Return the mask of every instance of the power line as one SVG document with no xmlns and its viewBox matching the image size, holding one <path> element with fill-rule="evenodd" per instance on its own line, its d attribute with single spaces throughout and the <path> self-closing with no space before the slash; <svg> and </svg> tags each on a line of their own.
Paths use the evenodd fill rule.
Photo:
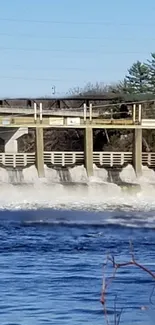
<svg viewBox="0 0 155 325">
<path fill-rule="evenodd" d="M 0 36 L 11 37 L 20 37 L 24 38 L 41 39 L 50 39 L 50 42 L 53 39 L 65 39 L 82 40 L 100 40 L 109 39 L 108 35 L 107 37 L 90 36 L 60 36 L 54 35 L 50 36 L 44 35 L 37 35 L 22 33 L 15 34 L 9 33 L 1 33 L 0 31 Z"/>
<path fill-rule="evenodd" d="M 16 37 L 14 36 L 19 37 L 25 38 L 38 39 L 50 39 L 50 41 L 53 39 L 66 39 L 83 40 L 96 40 L 109 39 L 109 37 L 104 37 L 88 36 L 62 36 L 52 35 L 52 38 L 51 36 L 43 35 L 36 35 L 21 33 L 19 33 L 15 35 L 16 34 L 6 33 L 0 33 L 0 36 L 11 37 Z"/>
<path fill-rule="evenodd" d="M 18 23 L 29 23 L 48 24 L 56 24 L 75 25 L 95 25 L 102 26 L 100 25 L 109 26 L 138 26 L 136 27 L 144 26 L 142 27 L 151 26 L 155 26 L 155 23 L 137 23 L 132 21 L 130 22 L 123 22 L 105 21 L 72 21 L 46 20 L 34 20 L 28 19 L 10 18 L 0 18 L 0 21 Z"/>
<path fill-rule="evenodd" d="M 0 45 L 0 50 L 13 51 L 17 51 L 34 52 L 43 52 L 68 53 L 85 54 L 89 54 L 106 55 L 104 54 L 110 55 L 110 54 L 114 55 L 119 54 L 119 55 L 130 54 L 148 54 L 148 52 L 136 51 L 130 51 L 132 52 L 126 51 L 119 51 L 121 52 L 113 51 L 105 51 L 104 49 L 100 49 L 92 50 L 91 49 L 85 50 L 76 50 L 56 49 L 52 49 L 34 48 L 24 48 L 6 47 L 1 47 Z"/>
<path fill-rule="evenodd" d="M 56 66 L 50 67 L 44 67 L 40 66 L 36 67 L 32 66 L 33 67 L 28 66 L 28 68 L 26 67 L 24 69 L 22 65 L 10 65 L 9 72 L 11 68 L 12 69 L 18 69 L 18 67 L 20 71 L 28 71 L 28 69 L 29 68 L 30 71 L 40 71 L 38 70 L 45 71 L 77 71 L 82 72 L 90 70 L 97 70 L 96 66 L 94 67 L 90 66 L 87 68 L 82 68 L 78 67 L 80 68 L 74 67 L 59 67 L 61 66 L 57 67 Z M 1 59 L 0 65 L 1 67 L 1 63 L 3 68 L 4 68 L 4 63 L 5 65 L 6 63 L 7 62 L 3 63 Z M 7 63 L 7 69 L 9 67 Z"/>
<path fill-rule="evenodd" d="M 0 36 L 11 37 L 18 37 L 34 39 L 50 39 L 50 41 L 53 39 L 66 39 L 81 40 L 116 40 L 116 38 L 114 35 L 113 37 L 105 36 L 100 37 L 96 36 L 62 36 L 54 35 L 50 36 L 44 35 L 37 35 L 22 33 L 14 34 L 16 33 L 6 33 L 0 32 Z M 122 37 L 118 39 L 124 41 L 142 40 L 140 41 L 154 41 L 155 39 L 155 38 L 151 38 L 145 37 L 147 38 L 141 38 L 137 37 L 137 39 L 133 37 Z"/>
<path fill-rule="evenodd" d="M 0 79 L 4 79 L 17 80 L 34 81 L 48 81 L 52 82 L 50 81 L 55 82 L 78 82 L 77 78 L 76 80 L 74 80 L 68 79 L 70 80 L 65 79 L 61 79 L 47 78 L 41 78 L 25 77 L 7 76 L 3 75 L 5 76 L 1 75 L 3 76 L 0 75 Z"/>
</svg>

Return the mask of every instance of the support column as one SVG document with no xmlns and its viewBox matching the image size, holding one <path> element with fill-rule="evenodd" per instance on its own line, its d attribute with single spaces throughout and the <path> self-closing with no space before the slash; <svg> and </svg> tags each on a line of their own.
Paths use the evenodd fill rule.
<svg viewBox="0 0 155 325">
<path fill-rule="evenodd" d="M 18 138 L 19 138 L 25 134 L 28 134 L 28 128 L 0 128 L 0 137 L 5 141 L 4 150 L 7 153 L 17 153 L 18 151 Z"/>
<path fill-rule="evenodd" d="M 43 128 L 41 127 L 36 127 L 36 166 L 38 171 L 38 175 L 40 179 L 41 178 L 45 177 L 44 164 L 44 147 L 43 132 Z"/>
<path fill-rule="evenodd" d="M 133 137 L 133 166 L 135 170 L 136 176 L 139 177 L 142 175 L 142 129 L 136 129 L 132 132 L 134 132 Z"/>
<path fill-rule="evenodd" d="M 85 140 L 84 138 L 85 142 L 84 151 L 85 167 L 87 172 L 88 177 L 93 176 L 93 131 L 92 127 L 86 127 L 85 130 Z"/>
</svg>

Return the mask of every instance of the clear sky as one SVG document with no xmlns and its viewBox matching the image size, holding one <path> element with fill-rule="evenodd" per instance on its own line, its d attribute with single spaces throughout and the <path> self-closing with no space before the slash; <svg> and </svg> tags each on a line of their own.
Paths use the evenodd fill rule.
<svg viewBox="0 0 155 325">
<path fill-rule="evenodd" d="M 57 96 L 64 95 L 70 88 L 82 87 L 89 82 L 94 83 L 98 82 L 109 83 L 118 81 L 124 78 L 128 68 L 137 60 L 144 61 L 150 58 L 150 53 L 155 51 L 155 4 L 154 0 L 107 0 L 24 0 L 0 0 L 0 50 L 1 54 L 0 67 L 0 97 L 16 97 L 52 96 L 52 87 L 55 86 Z"/>
</svg>

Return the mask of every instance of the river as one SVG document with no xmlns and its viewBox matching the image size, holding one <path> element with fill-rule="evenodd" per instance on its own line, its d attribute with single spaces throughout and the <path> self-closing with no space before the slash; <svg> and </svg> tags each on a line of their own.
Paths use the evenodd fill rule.
<svg viewBox="0 0 155 325">
<path fill-rule="evenodd" d="M 93 183 L 89 185 L 71 184 L 66 185 L 58 184 L 47 185 L 38 183 L 30 186 L 24 185 L 1 184 L 0 205 L 0 286 L 1 290 L 0 299 L 0 320 L 3 325 L 23 325 L 70 324 L 79 325 L 83 324 L 96 325 L 106 324 L 100 299 L 103 271 L 103 264 L 107 254 L 113 254 L 118 262 L 130 261 L 129 241 L 132 240 L 134 247 L 136 260 L 155 272 L 155 187 L 151 185 L 144 186 L 139 190 L 130 190 L 122 191 L 120 187 L 113 184 L 99 184 Z M 155 315 L 154 304 L 150 304 L 149 298 L 153 289 L 153 282 L 150 276 L 134 267 L 121 268 L 107 293 L 107 311 L 112 325 L 113 323 L 114 303 L 115 295 L 117 295 L 118 308 L 123 308 L 121 324 L 132 325 L 130 324 L 149 325 L 154 324 Z M 109 264 L 106 274 L 109 278 L 112 270 Z"/>
</svg>

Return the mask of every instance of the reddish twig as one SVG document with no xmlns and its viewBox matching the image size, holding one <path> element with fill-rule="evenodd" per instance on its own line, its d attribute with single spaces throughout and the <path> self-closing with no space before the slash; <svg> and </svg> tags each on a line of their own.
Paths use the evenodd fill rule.
<svg viewBox="0 0 155 325">
<path fill-rule="evenodd" d="M 136 266 L 136 267 L 149 274 L 152 278 L 153 279 L 155 279 L 155 273 L 153 272 L 143 265 L 139 263 L 135 260 L 133 248 L 132 242 L 131 244 L 130 242 L 131 259 L 130 261 L 122 263 L 117 263 L 115 262 L 115 258 L 112 256 L 107 256 L 106 263 L 105 261 L 104 267 L 103 280 L 102 287 L 100 303 L 101 302 L 103 306 L 104 315 L 106 320 L 106 324 L 109 325 L 111 325 L 110 324 L 107 311 L 106 300 L 106 295 L 108 287 L 109 287 L 115 278 L 116 276 L 117 270 L 121 268 L 122 267 Z M 116 300 L 115 298 L 114 305 L 114 323 L 115 325 L 119 325 L 123 309 L 118 313 L 118 312 L 116 309 Z M 108 264 L 109 261 L 112 265 L 113 269 L 112 275 L 106 282 L 105 274 L 105 270 Z M 152 299 L 153 294 L 155 290 L 155 287 L 154 287 L 150 296 L 150 303 L 153 304 Z"/>
</svg>

